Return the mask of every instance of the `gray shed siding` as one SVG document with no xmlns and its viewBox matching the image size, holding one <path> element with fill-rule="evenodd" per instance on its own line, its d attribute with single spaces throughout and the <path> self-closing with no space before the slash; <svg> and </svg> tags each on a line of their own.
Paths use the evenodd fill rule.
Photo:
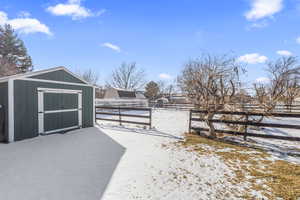
<svg viewBox="0 0 300 200">
<path fill-rule="evenodd" d="M 69 82 L 76 83 L 85 84 L 84 82 L 75 77 L 63 70 L 57 70 L 59 71 L 55 71 L 42 74 L 34 76 L 29 77 L 32 78 L 48 80 L 59 81 L 65 82 Z"/>
<path fill-rule="evenodd" d="M 15 120 L 14 122 L 15 132 L 14 130 L 15 141 L 21 140 L 38 136 L 38 98 L 37 87 L 47 88 L 64 89 L 78 90 L 82 90 L 82 103 L 83 107 L 82 114 L 82 122 L 83 128 L 93 126 L 93 120 L 94 116 L 93 109 L 93 88 L 89 86 L 80 86 L 41 82 L 20 80 L 14 80 L 14 116 Z"/>
<path fill-rule="evenodd" d="M 5 136 L 4 140 L 7 141 L 8 135 L 8 83 L 6 82 L 2 83 L 0 83 L 0 104 L 3 105 L 4 109 L 4 138 Z"/>
</svg>

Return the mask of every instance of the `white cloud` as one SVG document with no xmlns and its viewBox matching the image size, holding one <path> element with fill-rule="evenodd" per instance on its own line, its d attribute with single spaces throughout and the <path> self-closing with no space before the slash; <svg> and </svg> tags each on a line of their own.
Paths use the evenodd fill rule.
<svg viewBox="0 0 300 200">
<path fill-rule="evenodd" d="M 172 76 L 168 74 L 164 73 L 160 73 L 162 74 L 159 74 L 159 78 L 162 79 L 166 79 L 168 80 L 172 79 Z"/>
<path fill-rule="evenodd" d="M 23 18 L 8 19 L 7 14 L 4 12 L 0 11 L 0 25 L 9 24 L 13 27 L 12 28 L 22 33 L 28 34 L 31 33 L 38 33 L 36 32 L 44 33 L 49 35 L 53 35 L 52 34 L 48 27 L 44 24 L 43 24 L 38 20 L 34 18 L 25 17 Z"/>
<path fill-rule="evenodd" d="M 47 11 L 54 15 L 59 16 L 68 16 L 72 17 L 73 20 L 76 20 L 85 18 L 89 17 L 102 15 L 105 11 L 106 10 L 102 10 L 96 13 L 93 13 L 90 9 L 86 8 L 81 5 L 81 0 L 69 0 L 67 3 L 63 4 L 61 3 L 54 6 L 49 6 L 47 9 Z"/>
<path fill-rule="evenodd" d="M 242 56 L 239 57 L 238 60 L 240 62 L 248 63 L 251 64 L 264 63 L 269 59 L 265 56 L 261 55 L 257 53 L 253 53 L 251 54 L 246 54 Z"/>
<path fill-rule="evenodd" d="M 292 56 L 293 55 L 290 51 L 284 50 L 279 50 L 276 52 L 278 55 L 285 56 Z"/>
<path fill-rule="evenodd" d="M 249 20 L 256 20 L 261 19 L 267 17 L 271 17 L 275 14 L 282 10 L 283 6 L 283 0 L 251 0 L 251 9 L 247 12 L 245 13 L 245 17 Z"/>
<path fill-rule="evenodd" d="M 300 43 L 300 37 L 298 37 L 297 39 L 296 37 L 296 41 L 299 45 Z M 1 18 L 0 16 L 0 20 L 1 22 Z"/>
<path fill-rule="evenodd" d="M 257 78 L 255 81 L 256 83 L 260 83 L 265 84 L 270 82 L 270 79 L 266 77 L 259 77 L 261 78 Z"/>
<path fill-rule="evenodd" d="M 115 51 L 120 53 L 121 52 L 121 48 L 118 46 L 114 44 L 107 42 L 105 43 L 103 43 L 102 46 L 108 48 L 109 48 Z"/>
</svg>

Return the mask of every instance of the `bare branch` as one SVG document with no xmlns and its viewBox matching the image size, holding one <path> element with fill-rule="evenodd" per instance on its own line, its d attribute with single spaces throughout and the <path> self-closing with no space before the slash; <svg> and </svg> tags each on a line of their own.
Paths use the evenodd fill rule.
<svg viewBox="0 0 300 200">
<path fill-rule="evenodd" d="M 136 63 L 126 64 L 127 63 L 122 63 L 122 65 L 114 71 L 113 71 L 111 80 L 107 84 L 108 86 L 132 90 L 141 89 L 145 84 L 145 74 L 144 70 L 140 69 L 137 68 Z"/>
<path fill-rule="evenodd" d="M 213 123 L 211 121 L 217 111 L 231 107 L 233 103 L 237 102 L 237 98 L 235 96 L 236 92 L 240 89 L 240 84 L 239 77 L 241 72 L 243 72 L 243 68 L 240 64 L 236 62 L 235 58 L 229 58 L 225 56 L 218 57 L 218 56 L 205 55 L 198 59 L 191 60 L 186 64 L 184 69 L 181 74 L 178 78 L 178 82 L 182 90 L 187 93 L 196 106 L 208 111 L 206 118 L 206 122 L 209 127 L 211 136 L 216 138 L 216 135 Z"/>
<path fill-rule="evenodd" d="M 90 69 L 87 70 L 82 73 L 79 73 L 80 76 L 86 81 L 93 85 L 97 85 L 99 80 L 99 75 L 95 72 Z"/>
</svg>

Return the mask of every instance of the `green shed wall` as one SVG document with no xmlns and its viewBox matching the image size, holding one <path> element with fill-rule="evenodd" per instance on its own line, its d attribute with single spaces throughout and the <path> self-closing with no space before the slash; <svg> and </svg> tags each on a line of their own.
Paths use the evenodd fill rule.
<svg viewBox="0 0 300 200">
<path fill-rule="evenodd" d="M 3 105 L 5 114 L 3 115 L 5 116 L 4 119 L 4 133 L 5 141 L 7 141 L 8 135 L 8 83 L 6 82 L 2 83 L 0 83 L 0 104 Z"/>
<path fill-rule="evenodd" d="M 15 80 L 14 83 L 14 124 L 15 130 L 14 134 L 15 138 L 15 141 L 21 140 L 38 136 L 38 95 L 37 88 L 44 88 L 67 89 L 76 90 L 82 90 L 82 122 L 83 128 L 93 126 L 93 120 L 94 116 L 93 109 L 93 88 L 89 86 L 80 86 L 41 82 L 20 80 Z"/>
<path fill-rule="evenodd" d="M 34 76 L 29 77 L 32 78 L 48 80 L 59 81 L 65 82 L 69 82 L 76 83 L 85 84 L 84 82 L 79 79 L 75 77 L 63 70 L 57 70 L 59 71 L 55 71 L 42 74 Z"/>
</svg>

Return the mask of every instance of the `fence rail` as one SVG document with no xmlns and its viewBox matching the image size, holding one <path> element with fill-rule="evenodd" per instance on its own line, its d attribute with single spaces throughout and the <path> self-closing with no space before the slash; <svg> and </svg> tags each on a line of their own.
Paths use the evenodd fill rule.
<svg viewBox="0 0 300 200">
<path fill-rule="evenodd" d="M 95 102 L 96 106 L 100 106 L 117 107 L 148 107 L 149 105 L 148 100 L 146 99 L 95 99 Z"/>
<path fill-rule="evenodd" d="M 186 110 L 193 109 L 196 107 L 193 104 L 189 103 L 160 103 L 152 101 L 150 101 L 149 104 L 150 107 L 161 108 L 173 109 L 180 110 Z"/>
<path fill-rule="evenodd" d="M 263 127 L 279 128 L 300 130 L 300 125 L 284 124 L 273 123 L 257 122 L 250 120 L 249 121 L 249 117 L 254 116 L 274 117 L 287 118 L 300 118 L 300 113 L 269 113 L 247 112 L 240 112 L 224 111 L 220 111 L 215 113 L 218 115 L 222 114 L 225 115 L 240 115 L 245 116 L 245 120 L 241 121 L 234 120 L 214 119 L 209 120 L 209 122 L 216 123 L 220 123 L 228 125 L 240 125 L 244 126 L 244 132 L 237 131 L 233 130 L 218 129 L 214 130 L 218 133 L 222 133 L 234 135 L 239 135 L 244 136 L 245 140 L 248 136 L 253 137 L 269 138 L 285 140 L 300 141 L 300 137 L 289 136 L 271 135 L 252 133 L 248 132 L 248 126 Z M 199 115 L 200 114 L 205 114 L 208 112 L 205 110 L 190 110 L 189 131 L 194 131 L 198 132 L 205 131 L 209 131 L 209 129 L 204 127 L 195 127 L 192 122 L 204 122 L 207 120 Z M 198 114 L 196 118 L 193 114 Z"/>
<path fill-rule="evenodd" d="M 198 107 L 197 106 L 191 103 L 167 103 L 159 104 L 153 101 L 149 103 L 150 107 L 156 107 L 173 109 L 186 110 L 195 109 Z M 300 113 L 300 104 L 296 104 L 288 105 L 279 104 L 274 108 L 274 112 L 285 113 Z M 244 110 L 252 112 L 264 112 L 264 110 L 260 105 L 256 104 L 247 103 L 245 104 L 237 104 L 233 105 L 236 106 L 238 108 L 244 109 Z M 200 109 L 202 109 L 201 107 L 200 105 Z"/>
<path fill-rule="evenodd" d="M 95 111 L 96 116 L 96 120 L 105 121 L 118 122 L 121 126 L 123 123 L 128 124 L 133 124 L 149 126 L 151 129 L 152 125 L 152 109 L 150 108 L 144 108 L 128 107 L 124 107 L 104 106 L 96 106 L 96 113 Z M 125 112 L 132 111 L 144 111 L 148 114 L 147 115 L 133 114 L 124 113 L 125 110 Z M 138 119 L 136 118 L 149 119 L 145 122 L 135 121 L 124 119 L 124 117 L 129 118 Z M 118 116 L 118 119 L 99 117 L 99 115 L 109 116 L 111 117 Z"/>
</svg>

